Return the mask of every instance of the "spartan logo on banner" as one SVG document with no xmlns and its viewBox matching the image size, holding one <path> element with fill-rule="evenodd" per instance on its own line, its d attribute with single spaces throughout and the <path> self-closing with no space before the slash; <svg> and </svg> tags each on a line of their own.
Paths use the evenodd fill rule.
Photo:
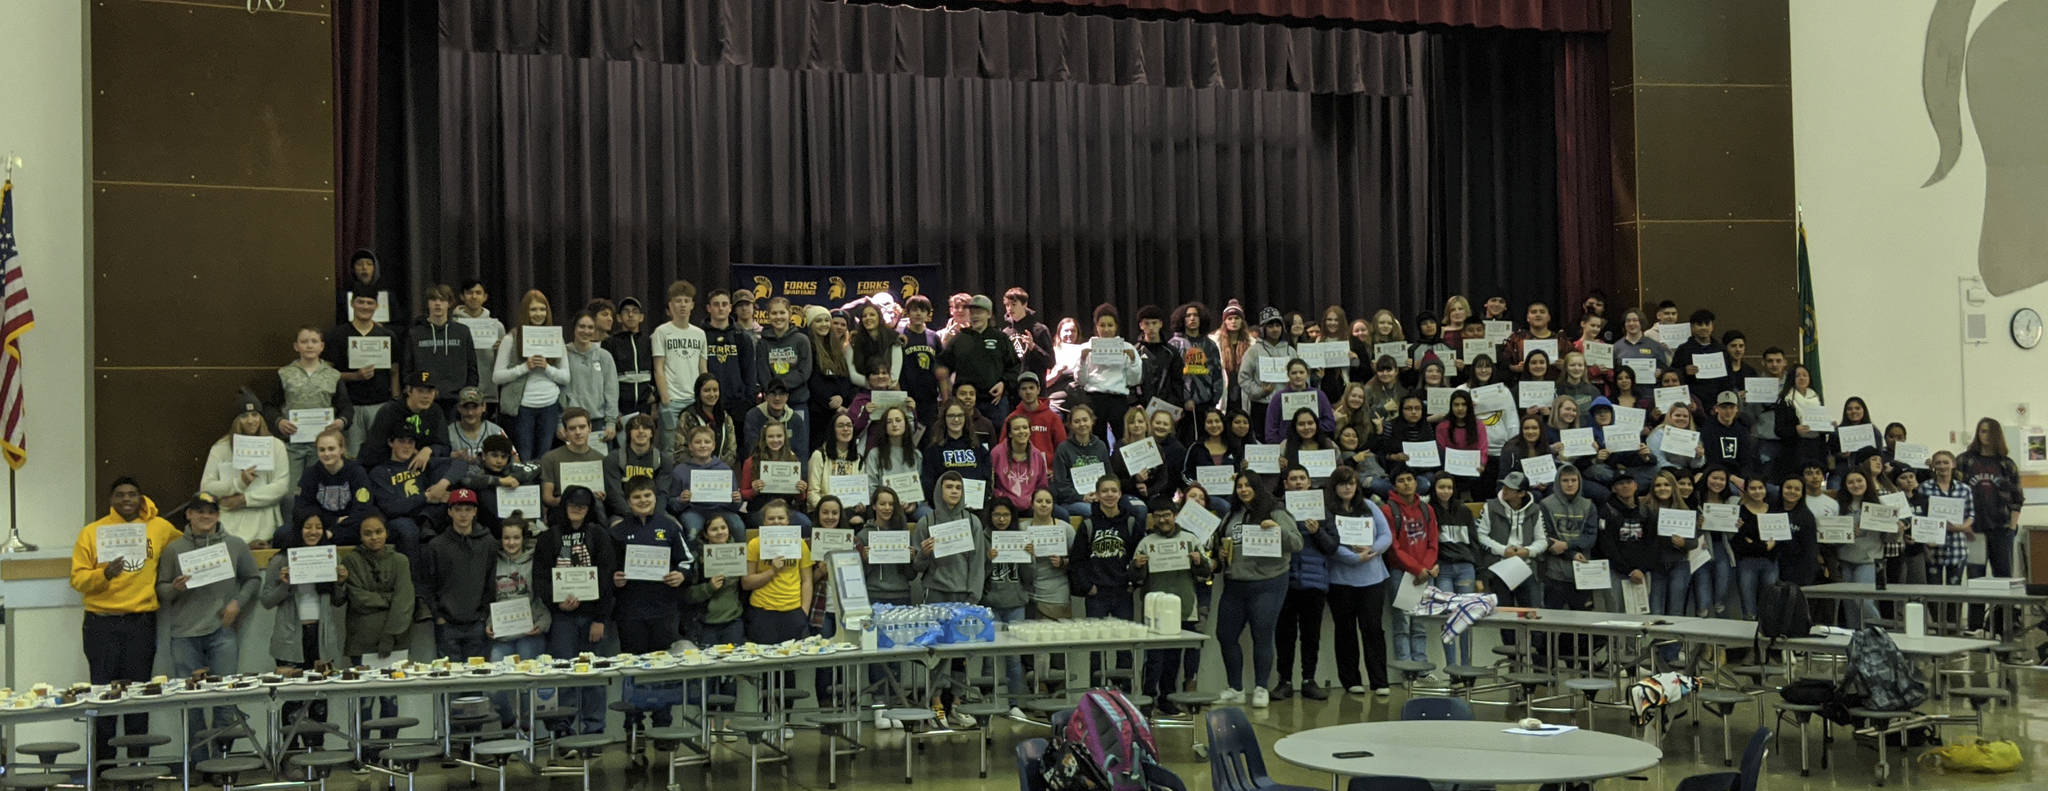
<svg viewBox="0 0 2048 791">
<path fill-rule="evenodd" d="M 942 271 L 937 264 L 915 264 L 859 267 L 756 265 L 734 263 L 731 268 L 736 282 L 748 285 L 756 299 L 764 301 L 780 295 L 796 306 L 813 305 L 836 309 L 863 301 L 879 293 L 890 294 L 889 300 L 899 305 L 911 296 L 934 289 Z"/>
</svg>

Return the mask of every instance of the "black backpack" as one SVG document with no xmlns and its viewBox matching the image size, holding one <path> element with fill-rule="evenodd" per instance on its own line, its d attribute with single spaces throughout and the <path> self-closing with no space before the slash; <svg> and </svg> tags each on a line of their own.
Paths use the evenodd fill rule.
<svg viewBox="0 0 2048 791">
<path fill-rule="evenodd" d="M 1780 581 L 1759 592 L 1757 604 L 1757 638 L 1768 641 L 1767 646 L 1774 645 L 1777 640 L 1810 636 L 1812 626 L 1806 600 L 1800 587 L 1794 584 Z"/>
</svg>

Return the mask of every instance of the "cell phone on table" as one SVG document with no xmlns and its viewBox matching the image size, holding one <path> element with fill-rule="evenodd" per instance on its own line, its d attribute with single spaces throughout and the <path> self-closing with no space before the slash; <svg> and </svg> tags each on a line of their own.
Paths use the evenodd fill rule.
<svg viewBox="0 0 2048 791">
<path fill-rule="evenodd" d="M 1332 757 L 1336 759 L 1351 759 L 1375 757 L 1372 752 L 1364 750 L 1352 750 L 1332 753 Z"/>
</svg>

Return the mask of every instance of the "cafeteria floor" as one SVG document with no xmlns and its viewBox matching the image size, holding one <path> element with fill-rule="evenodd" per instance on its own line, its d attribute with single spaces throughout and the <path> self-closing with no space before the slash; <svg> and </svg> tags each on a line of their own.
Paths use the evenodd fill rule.
<svg viewBox="0 0 2048 791">
<path fill-rule="evenodd" d="M 2048 704 L 2048 671 L 2023 675 L 2022 707 L 2000 706 L 1986 727 L 1987 738 L 2018 741 L 2026 764 L 2013 773 L 1994 775 L 1951 773 L 1920 767 L 1894 749 L 1890 754 L 1894 769 L 1886 789 L 1962 789 L 1996 791 L 2048 788 Z M 1046 735 L 1043 727 L 997 719 L 989 778 L 979 779 L 976 735 L 970 733 L 925 739 L 914 761 L 916 791 L 1007 791 L 1015 788 L 1014 745 L 1022 739 Z M 1275 782 L 1328 789 L 1329 776 L 1287 765 L 1272 755 L 1272 744 L 1287 733 L 1321 726 L 1397 718 L 1405 694 L 1398 688 L 1389 699 L 1338 693 L 1321 702 L 1296 698 L 1275 702 L 1266 710 L 1246 709 L 1266 750 L 1267 766 Z M 1768 757 L 1761 787 L 1770 791 L 1873 788 L 1874 747 L 1836 736 L 1829 769 L 1819 769 L 1820 728 L 1810 725 L 1815 767 L 1811 777 L 1800 777 L 1797 730 L 1787 731 Z M 1662 741 L 1666 759 L 1639 779 L 1612 779 L 1596 784 L 1600 789 L 1673 789 L 1688 774 L 1722 771 L 1719 720 L 1709 716 L 1700 735 L 1701 753 L 1694 753 L 1690 723 L 1681 722 Z M 839 767 L 840 790 L 879 791 L 904 788 L 901 731 L 863 731 L 872 748 Z M 827 789 L 827 768 L 815 734 L 800 732 L 789 765 L 764 764 L 761 779 L 762 789 Z M 1156 732 L 1164 761 L 1192 791 L 1210 790 L 1208 764 L 1191 750 L 1201 731 L 1177 727 Z M 746 789 L 747 777 L 745 743 L 721 746 L 708 773 L 701 766 L 677 769 L 681 788 Z M 659 763 L 648 769 L 631 768 L 616 747 L 593 776 L 592 789 L 662 791 L 667 777 Z M 577 788 L 575 778 L 536 779 L 516 769 L 508 786 L 566 791 Z M 429 770 L 421 774 L 420 791 L 467 787 L 466 775 Z M 1755 722 L 1751 706 L 1744 706 L 1735 719 L 1734 749 L 1739 752 Z M 1599 727 L 1614 733 L 1629 727 L 1621 710 L 1602 710 Z M 1503 706 L 1478 706 L 1477 717 L 1494 721 L 1508 718 Z M 1973 737 L 1970 726 L 1944 728 L 1944 736 L 1953 741 Z M 329 785 L 344 789 L 361 780 L 341 773 Z M 1928 711 L 1954 710 L 1944 701 L 1921 707 Z M 1965 702 L 1952 704 L 1966 712 Z M 493 778 L 480 778 L 486 788 Z"/>
</svg>

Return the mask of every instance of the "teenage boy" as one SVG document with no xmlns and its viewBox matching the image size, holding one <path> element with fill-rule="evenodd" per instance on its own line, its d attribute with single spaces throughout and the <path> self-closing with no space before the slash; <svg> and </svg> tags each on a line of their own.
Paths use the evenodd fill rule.
<svg viewBox="0 0 2048 791">
<path fill-rule="evenodd" d="M 733 321 L 740 330 L 747 333 L 758 345 L 762 328 L 758 318 L 761 311 L 757 298 L 752 291 L 742 287 L 731 292 L 734 303 Z"/>
<path fill-rule="evenodd" d="M 770 423 L 779 423 L 786 427 L 791 446 L 800 458 L 808 458 L 808 434 L 806 417 L 791 403 L 793 396 L 780 380 L 767 382 L 762 403 L 748 410 L 743 421 L 743 435 L 744 447 L 750 450 L 758 445 L 763 428 Z"/>
<path fill-rule="evenodd" d="M 1120 482 L 1115 475 L 1105 475 L 1097 481 L 1095 491 L 1097 496 L 1093 512 L 1077 530 L 1068 555 L 1068 572 L 1071 590 L 1085 598 L 1085 617 L 1131 619 L 1134 611 L 1131 591 L 1135 582 L 1133 559 L 1143 532 L 1139 518 L 1124 508 Z M 1131 668 L 1131 654 L 1119 651 L 1116 660 L 1117 668 Z M 1099 658 L 1090 661 L 1099 671 Z"/>
<path fill-rule="evenodd" d="M 361 523 L 360 544 L 354 551 L 338 555 L 346 576 L 341 577 L 344 599 L 345 625 L 343 645 L 353 664 L 382 667 L 390 662 L 394 653 L 406 650 L 416 602 L 409 558 L 389 547 L 386 525 L 380 517 L 372 516 Z M 395 697 L 386 696 L 373 700 L 365 697 L 360 704 L 361 718 L 395 717 L 398 711 Z M 397 728 L 387 728 L 376 733 L 377 738 L 390 739 L 396 736 Z"/>
<path fill-rule="evenodd" d="M 547 650 L 557 657 L 573 657 L 582 652 L 594 651 L 603 638 L 616 599 L 604 581 L 612 579 L 622 559 L 606 530 L 593 518 L 582 518 L 540 534 L 533 562 L 535 592 L 552 608 Z M 606 690 L 602 687 L 563 688 L 557 697 L 562 704 L 577 709 L 577 717 L 570 730 L 576 733 L 599 733 L 604 727 Z M 557 595 L 554 576 L 557 571 L 570 570 L 593 574 L 598 582 L 596 599 L 585 601 L 568 591 Z M 564 510 L 574 507 L 595 508 L 595 499 L 586 491 L 572 491 L 565 497 Z"/>
<path fill-rule="evenodd" d="M 1188 409 L 1183 376 L 1181 352 L 1169 340 L 1164 330 L 1164 315 L 1157 306 L 1147 304 L 1138 309 L 1137 322 L 1140 335 L 1137 347 L 1141 368 L 1140 380 L 1129 402 L 1132 406 L 1145 406 L 1148 414 L 1152 411 L 1149 406 L 1150 400 L 1156 398 L 1180 408 Z"/>
<path fill-rule="evenodd" d="M 1027 371 L 1019 376 L 1017 384 L 1019 402 L 1009 417 L 1023 416 L 1029 421 L 1032 431 L 1031 440 L 1032 446 L 1045 454 L 1049 462 L 1055 451 L 1066 439 L 1066 429 L 1060 417 L 1045 400 L 1041 399 L 1041 385 L 1037 374 Z"/>
<path fill-rule="evenodd" d="M 354 292 L 359 289 L 368 291 L 378 301 L 372 318 L 380 323 L 389 322 L 391 315 L 403 315 L 402 307 L 394 297 L 376 254 L 367 248 L 361 248 L 354 251 L 349 258 L 350 277 L 343 287 L 345 313 Z"/>
<path fill-rule="evenodd" d="M 675 281 L 668 289 L 665 298 L 669 321 L 654 329 L 650 341 L 651 348 L 658 361 L 653 370 L 653 377 L 660 413 L 663 436 L 673 436 L 680 412 L 695 402 L 694 382 L 705 369 L 706 336 L 703 330 L 690 324 L 689 319 L 696 294 L 695 286 L 688 281 Z"/>
<path fill-rule="evenodd" d="M 177 529 L 158 515 L 155 504 L 143 495 L 133 477 L 117 477 L 109 491 L 109 512 L 80 530 L 73 547 L 70 585 L 82 594 L 83 615 L 82 640 L 92 684 L 104 684 L 119 680 L 141 683 L 152 677 L 156 651 L 158 598 L 156 591 L 159 559 L 170 542 L 181 535 Z M 101 529 L 138 524 L 143 524 L 143 537 L 132 553 L 100 559 L 98 539 Z M 94 719 L 94 755 L 113 757 L 109 744 L 116 731 L 114 719 L 102 717 Z M 148 732 L 148 713 L 124 714 L 120 729 L 131 736 Z M 144 748 L 130 747 L 129 758 L 141 757 Z"/>
<path fill-rule="evenodd" d="M 1702 422 L 1698 427 L 1701 443 L 1705 450 L 1704 467 L 1722 466 L 1734 471 L 1745 479 L 1760 474 L 1755 437 L 1749 426 L 1741 421 L 1740 400 L 1735 391 L 1727 390 L 1719 393 L 1714 400 L 1713 419 Z"/>
<path fill-rule="evenodd" d="M 479 496 L 471 489 L 456 489 L 449 494 L 447 510 L 450 526 L 426 544 L 416 570 L 419 608 L 433 618 L 436 653 L 454 662 L 490 655 L 490 639 L 486 636 L 490 604 L 495 598 L 495 566 L 499 542 L 490 529 L 478 522 Z"/>
<path fill-rule="evenodd" d="M 1192 533 L 1177 526 L 1176 506 L 1170 493 L 1153 497 L 1147 520 L 1147 533 L 1134 546 L 1132 562 L 1142 593 L 1163 592 L 1179 596 L 1182 628 L 1201 632 L 1196 581 L 1210 576 L 1210 565 L 1201 543 Z M 1192 672 L 1199 657 L 1198 649 L 1168 649 L 1148 651 L 1142 690 L 1153 698 L 1159 713 L 1171 715 L 1179 711 L 1165 696 L 1181 690 L 1181 672 L 1184 666 Z M 1155 572 L 1149 569 L 1152 558 L 1185 556 L 1189 569 Z"/>
<path fill-rule="evenodd" d="M 900 385 L 914 403 L 916 419 L 920 425 L 932 425 L 940 399 L 939 360 L 943 346 L 938 332 L 929 325 L 933 310 L 929 299 L 920 293 L 907 298 L 905 306 L 906 315 L 902 335 L 904 345 L 903 362 Z"/>
<path fill-rule="evenodd" d="M 457 397 L 456 408 L 457 420 L 447 427 L 445 435 L 451 458 L 473 465 L 479 461 L 484 443 L 492 437 L 507 435 L 503 427 L 484 418 L 487 406 L 485 397 L 479 388 L 469 387 L 462 390 Z"/>
<path fill-rule="evenodd" d="M 348 417 L 348 449 L 351 456 L 356 456 L 365 442 L 366 433 L 380 411 L 398 397 L 397 386 L 389 364 L 381 367 L 366 366 L 358 368 L 349 366 L 349 338 L 381 338 L 394 347 L 398 344 L 394 332 L 374 320 L 377 309 L 377 291 L 367 287 L 357 287 L 350 292 L 351 321 L 332 327 L 324 336 L 324 357 L 333 367 L 342 372 L 341 379 L 348 394 L 352 415 Z"/>
<path fill-rule="evenodd" d="M 402 371 L 432 371 L 437 390 L 434 400 L 446 418 L 452 419 L 457 396 L 461 390 L 478 385 L 479 377 L 472 333 L 467 326 L 451 320 L 455 296 L 453 287 L 443 284 L 432 287 L 426 294 L 426 312 L 414 318 L 406 332 L 402 358 Z"/>
<path fill-rule="evenodd" d="M 485 303 L 490 295 L 480 279 L 470 279 L 463 282 L 457 294 L 460 302 L 451 310 L 455 320 L 470 329 L 473 341 L 479 330 L 488 333 L 488 337 L 502 339 L 505 329 L 502 323 L 492 316 Z M 493 377 L 481 375 L 493 368 L 497 347 L 497 340 L 473 350 L 476 369 L 479 373 L 477 386 L 489 404 L 497 401 L 497 386 Z"/>
<path fill-rule="evenodd" d="M 1752 434 L 1757 444 L 1759 464 L 1763 469 L 1770 469 L 1781 448 L 1781 442 L 1776 435 L 1775 417 L 1769 420 L 1764 419 L 1772 402 L 1755 403 L 1746 398 L 1746 392 L 1741 412 L 1752 428 Z M 1788 365 L 1786 354 L 1780 347 L 1769 346 L 1762 353 L 1763 371 L 1761 375 L 1773 378 L 1777 382 L 1770 390 L 1774 397 L 1782 391 L 1784 378 Z M 1730 381 L 1730 390 L 1743 386 L 1740 382 Z M 1754 376 L 1758 374 L 1742 374 L 1746 376 Z"/>
<path fill-rule="evenodd" d="M 617 369 L 619 382 L 618 405 L 623 416 L 628 417 L 637 413 L 655 414 L 656 395 L 653 386 L 653 370 L 656 364 L 649 336 L 642 331 L 645 314 L 639 298 L 629 296 L 618 301 L 616 329 L 602 344 L 612 356 Z"/>
<path fill-rule="evenodd" d="M 653 477 L 635 476 L 624 481 L 625 497 L 630 512 L 611 527 L 612 538 L 623 559 L 637 547 L 653 547 L 667 554 L 667 570 L 659 580 L 628 580 L 624 568 L 614 571 L 608 583 L 615 591 L 614 613 L 622 652 L 643 653 L 669 649 L 679 638 L 679 622 L 688 574 L 695 562 L 684 538 L 681 524 L 659 510 L 660 499 Z M 672 708 L 658 705 L 651 714 L 654 727 L 667 727 L 672 724 Z"/>
<path fill-rule="evenodd" d="M 1725 349 L 1714 339 L 1715 314 L 1703 308 L 1694 311 L 1690 317 L 1691 336 L 1673 351 L 1671 366 L 1682 373 L 1697 402 L 1702 404 L 1711 402 L 1715 394 L 1726 389 L 1727 377 L 1704 378 L 1700 376 L 1698 359 L 1720 354 L 1725 368 L 1732 371 L 1733 365 L 1728 361 Z"/>
<path fill-rule="evenodd" d="M 407 427 L 402 427 L 388 440 L 391 459 L 370 471 L 372 497 L 399 552 L 409 558 L 417 556 L 422 538 L 446 521 L 445 504 L 453 487 L 451 477 L 460 473 L 459 464 L 443 459 L 430 460 L 422 469 L 414 469 L 412 465 L 422 439 Z"/>
<path fill-rule="evenodd" d="M 755 342 L 753 336 L 737 326 L 732 320 L 732 299 L 729 292 L 718 290 L 710 293 L 707 299 L 707 322 L 703 329 L 706 340 L 706 369 L 719 380 L 721 393 L 720 405 L 737 426 L 743 422 L 746 411 L 753 406 L 756 391 Z M 694 378 L 689 386 L 694 387 Z"/>
<path fill-rule="evenodd" d="M 1550 326 L 1552 317 L 1547 303 L 1537 301 L 1529 304 L 1525 311 L 1526 327 L 1516 331 L 1510 335 L 1501 354 L 1509 363 L 1509 368 L 1519 374 L 1525 370 L 1526 343 L 1533 340 L 1565 340 Z M 1561 368 L 1561 357 L 1565 347 L 1559 342 L 1559 351 L 1548 356 L 1552 369 Z M 1502 311 L 1506 310 L 1503 302 Z"/>
<path fill-rule="evenodd" d="M 755 351 L 756 374 L 753 381 L 760 384 L 765 393 L 773 393 L 776 386 L 781 386 L 786 396 L 784 405 L 807 418 L 803 423 L 808 424 L 809 382 L 813 366 L 811 345 L 807 335 L 792 325 L 790 304 L 786 298 L 778 296 L 769 300 L 767 310 L 768 320 Z M 751 449 L 757 435 L 749 434 L 747 448 Z M 793 430 L 791 437 L 809 436 L 800 430 Z M 733 394 L 726 390 L 721 397 L 725 400 L 733 400 Z M 748 416 L 749 424 L 754 419 L 751 412 Z"/>
<path fill-rule="evenodd" d="M 537 464 L 514 461 L 515 448 L 509 436 L 500 435 L 485 439 L 477 461 L 466 465 L 457 485 L 475 492 L 478 497 L 479 520 L 495 532 L 502 522 L 498 516 L 497 499 L 502 491 L 537 483 L 540 475 Z M 537 514 L 520 514 L 524 518 L 537 521 Z"/>
<path fill-rule="evenodd" d="M 264 413 L 275 435 L 289 443 L 290 483 L 295 488 L 300 476 L 316 455 L 313 442 L 292 442 L 291 438 L 301 427 L 289 418 L 293 410 L 332 409 L 333 418 L 323 427 L 310 427 L 320 430 L 345 429 L 353 411 L 339 370 L 322 358 L 325 338 L 320 330 L 309 325 L 300 327 L 295 334 L 294 349 L 298 358 L 278 369 L 275 386 L 264 403 Z"/>
<path fill-rule="evenodd" d="M 365 467 L 376 467 L 389 459 L 388 440 L 401 428 L 423 439 L 414 463 L 416 469 L 423 468 L 431 460 L 448 458 L 450 451 L 445 443 L 448 421 L 446 414 L 437 404 L 439 377 L 430 371 L 420 370 L 407 374 L 403 399 L 378 411 L 366 435 L 359 459 Z"/>
<path fill-rule="evenodd" d="M 565 444 L 544 454 L 539 461 L 543 505 L 550 509 L 559 507 L 561 495 L 570 485 L 582 485 L 590 489 L 601 502 L 605 497 L 602 469 L 605 453 L 590 444 L 591 426 L 588 413 L 579 408 L 573 407 L 564 410 L 561 429 Z M 594 462 L 599 473 L 596 481 L 584 480 L 566 483 L 562 479 L 562 464 L 574 462 Z"/>
<path fill-rule="evenodd" d="M 1508 558 L 1520 558 L 1529 564 L 1530 573 L 1526 579 L 1509 590 L 1498 577 L 1489 577 L 1489 590 L 1498 594 L 1503 605 L 1512 602 L 1515 606 L 1544 607 L 1544 588 L 1539 565 L 1551 548 L 1550 536 L 1554 533 L 1549 523 L 1549 514 L 1528 494 L 1526 476 L 1518 471 L 1502 476 L 1498 495 L 1486 502 L 1477 532 L 1478 542 L 1491 557 L 1484 560 L 1488 566 Z"/>
<path fill-rule="evenodd" d="M 1007 411 L 1003 406 L 1004 398 L 1010 394 L 1009 386 L 1023 369 L 1007 337 L 990 324 L 992 305 L 986 295 L 976 295 L 969 299 L 966 325 L 946 345 L 939 362 L 943 369 L 942 380 L 972 384 L 984 398 L 977 408 L 982 416 L 993 422 L 1002 418 Z"/>
<path fill-rule="evenodd" d="M 1019 357 L 1023 370 L 1041 372 L 1051 368 L 1053 343 L 1051 330 L 1029 306 L 1029 293 L 1020 287 L 1012 287 L 1003 294 L 1004 314 L 1001 328 L 1012 343 L 1014 353 Z"/>
<path fill-rule="evenodd" d="M 1259 316 L 1259 332 L 1243 355 L 1237 374 L 1237 378 L 1255 428 L 1268 426 L 1267 415 L 1269 403 L 1277 391 L 1278 383 L 1262 381 L 1260 374 L 1262 360 L 1269 360 L 1263 365 L 1282 368 L 1296 355 L 1293 346 L 1284 340 L 1285 322 L 1279 309 L 1269 306 L 1261 310 Z M 1097 419 L 1113 419 L 1099 415 Z"/>
<path fill-rule="evenodd" d="M 243 615 L 251 610 L 261 576 L 244 541 L 219 529 L 220 505 L 214 496 L 201 492 L 185 504 L 186 532 L 167 544 L 157 565 L 156 592 L 168 635 L 173 677 L 185 677 L 202 668 L 222 675 L 239 671 L 239 631 Z M 188 709 L 191 733 L 237 724 L 244 718 L 237 706 L 214 706 L 212 724 L 208 725 L 204 707 Z M 194 586 L 185 567 L 208 562 L 201 552 L 229 565 L 232 577 Z M 192 751 L 196 761 L 224 753 L 232 740 L 200 746 Z"/>
</svg>

